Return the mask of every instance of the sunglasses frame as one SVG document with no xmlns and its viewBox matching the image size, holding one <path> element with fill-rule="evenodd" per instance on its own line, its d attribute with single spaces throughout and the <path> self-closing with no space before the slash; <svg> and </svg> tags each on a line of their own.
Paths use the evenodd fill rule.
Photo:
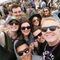
<svg viewBox="0 0 60 60">
<path fill-rule="evenodd" d="M 42 34 L 42 32 L 41 32 L 36 36 L 33 38 L 37 39 L 39 35 L 40 37 Z"/>
<path fill-rule="evenodd" d="M 29 26 L 25 27 L 21 27 L 22 30 L 25 30 L 27 27 L 27 29 L 31 29 L 31 27 Z"/>
</svg>

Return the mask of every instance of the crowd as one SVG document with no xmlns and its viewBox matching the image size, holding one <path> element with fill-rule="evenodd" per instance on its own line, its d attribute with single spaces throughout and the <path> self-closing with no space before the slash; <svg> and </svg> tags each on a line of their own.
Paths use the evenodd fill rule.
<svg viewBox="0 0 60 60">
<path fill-rule="evenodd" d="M 13 2 L 4 4 L 5 5 L 0 5 L 0 60 L 60 60 L 60 6 L 57 0 L 56 1 L 54 0 L 18 0 L 17 2 Z"/>
</svg>

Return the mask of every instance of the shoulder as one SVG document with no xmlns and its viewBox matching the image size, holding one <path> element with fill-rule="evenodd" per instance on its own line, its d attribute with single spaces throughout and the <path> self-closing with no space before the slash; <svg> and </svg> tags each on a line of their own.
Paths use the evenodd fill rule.
<svg viewBox="0 0 60 60">
<path fill-rule="evenodd" d="M 38 55 L 32 55 L 32 60 L 42 60 L 42 57 Z"/>
</svg>

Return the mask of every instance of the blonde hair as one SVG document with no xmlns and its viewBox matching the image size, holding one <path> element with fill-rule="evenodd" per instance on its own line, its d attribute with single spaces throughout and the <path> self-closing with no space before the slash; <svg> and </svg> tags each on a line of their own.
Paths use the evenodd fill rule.
<svg viewBox="0 0 60 60">
<path fill-rule="evenodd" d="M 56 18 L 50 17 L 44 17 L 46 18 L 42 18 L 41 22 L 41 26 L 45 21 L 53 21 L 58 23 L 60 27 L 60 21 L 55 19 Z"/>
</svg>

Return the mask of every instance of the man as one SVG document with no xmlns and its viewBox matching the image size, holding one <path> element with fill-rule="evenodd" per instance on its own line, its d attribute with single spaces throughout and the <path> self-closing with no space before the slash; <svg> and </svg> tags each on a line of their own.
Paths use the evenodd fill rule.
<svg viewBox="0 0 60 60">
<path fill-rule="evenodd" d="M 54 19 L 54 18 L 51 17 L 49 18 L 42 19 L 41 26 L 42 33 L 44 38 L 47 42 L 47 44 L 45 46 L 43 54 L 43 60 L 60 60 L 60 25 L 59 21 Z"/>
<path fill-rule="evenodd" d="M 14 16 L 18 19 L 20 19 L 22 15 L 24 15 L 23 11 L 21 9 L 20 5 L 16 4 L 13 4 L 11 7 L 12 16 Z"/>
<path fill-rule="evenodd" d="M 14 44 L 14 49 L 18 60 L 41 60 L 42 58 L 41 57 L 36 55 L 32 55 L 31 51 L 32 53 L 31 49 L 24 39 L 19 39 L 21 40 L 16 40 Z"/>
</svg>

